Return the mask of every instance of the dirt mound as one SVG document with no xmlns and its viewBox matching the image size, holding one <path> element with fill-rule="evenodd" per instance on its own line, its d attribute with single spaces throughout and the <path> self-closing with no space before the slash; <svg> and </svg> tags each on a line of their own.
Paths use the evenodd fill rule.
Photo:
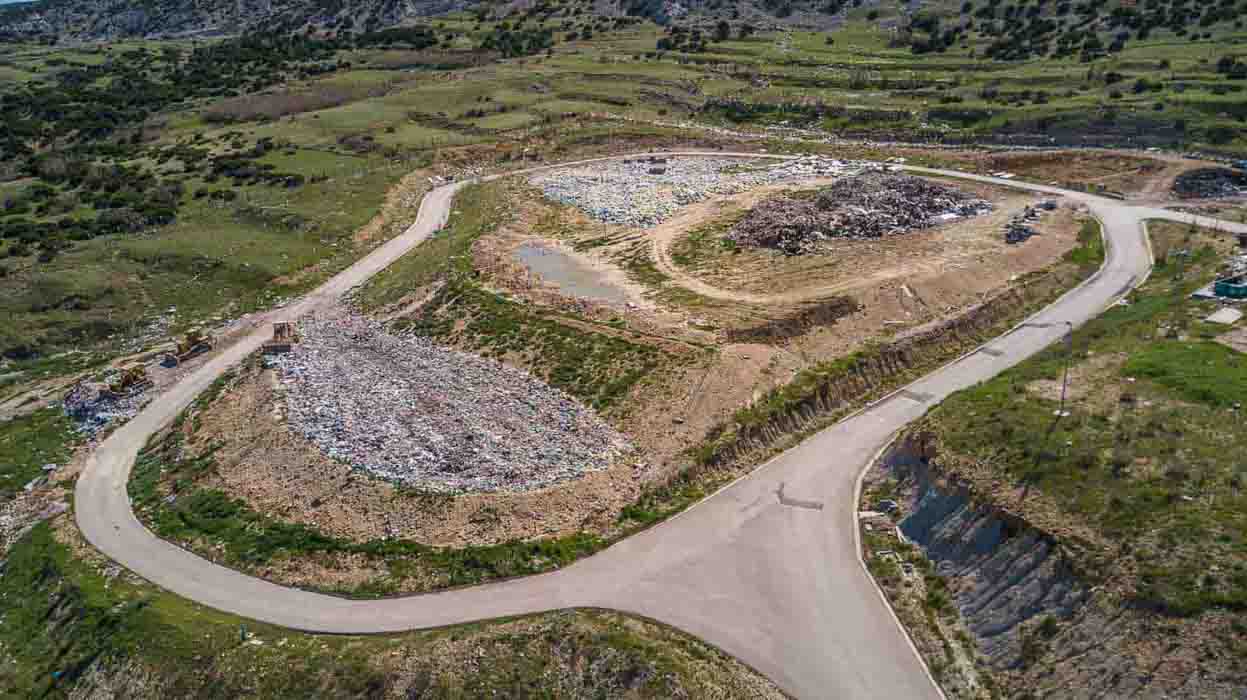
<svg viewBox="0 0 1247 700">
<path fill-rule="evenodd" d="M 333 457 L 377 475 L 428 491 L 524 491 L 537 489 L 606 468 L 629 447 L 625 439 L 586 408 L 562 392 L 525 373 L 481 357 L 437 346 L 423 338 L 390 335 L 376 322 L 353 316 L 303 321 L 300 341 L 291 353 L 275 361 L 283 377 L 290 425 Z"/>
<path fill-rule="evenodd" d="M 868 174 L 838 181 L 820 190 L 811 198 L 780 195 L 759 203 L 728 232 L 726 238 L 738 246 L 775 249 L 790 255 L 812 253 L 820 242 L 835 238 L 877 238 L 909 232 L 953 219 L 972 216 L 991 210 L 991 204 L 957 189 L 912 176 L 885 174 Z"/>
</svg>

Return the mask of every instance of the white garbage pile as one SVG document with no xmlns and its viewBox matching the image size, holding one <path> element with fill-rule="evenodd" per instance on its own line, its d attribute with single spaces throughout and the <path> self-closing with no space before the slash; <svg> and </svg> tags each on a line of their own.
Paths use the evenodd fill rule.
<svg viewBox="0 0 1247 700">
<path fill-rule="evenodd" d="M 68 391 L 62 400 L 62 407 L 66 415 L 75 421 L 77 430 L 87 436 L 94 436 L 101 431 L 116 423 L 123 423 L 134 417 L 151 398 L 150 393 L 141 390 L 119 394 L 109 390 L 109 385 L 118 376 L 116 372 L 112 372 L 101 381 L 84 380 L 77 383 Z"/>
<path fill-rule="evenodd" d="M 798 198 L 781 195 L 760 202 L 727 233 L 726 238 L 741 247 L 771 248 L 792 256 L 814 252 L 819 244 L 833 238 L 867 239 L 895 235 L 990 211 L 993 205 L 955 188 L 912 176 L 875 172 L 840 180 L 822 189 L 813 197 Z"/>
<path fill-rule="evenodd" d="M 588 409 L 560 391 L 523 372 L 477 356 L 440 347 L 421 337 L 389 335 L 378 323 L 355 315 L 338 318 L 306 320 L 300 324 L 300 341 L 290 353 L 273 359 L 284 384 L 289 424 L 330 456 L 387 479 L 432 492 L 529 491 L 605 469 L 631 447 L 625 439 Z"/>
<path fill-rule="evenodd" d="M 655 226 L 674 215 L 680 208 L 715 195 L 738 193 L 759 186 L 806 179 L 840 177 L 862 171 L 866 164 L 812 156 L 783 161 L 755 160 L 736 158 L 640 158 L 633 160 L 606 161 L 536 174 L 528 179 L 549 199 L 579 208 L 594 219 L 611 223 L 646 228 Z"/>
</svg>

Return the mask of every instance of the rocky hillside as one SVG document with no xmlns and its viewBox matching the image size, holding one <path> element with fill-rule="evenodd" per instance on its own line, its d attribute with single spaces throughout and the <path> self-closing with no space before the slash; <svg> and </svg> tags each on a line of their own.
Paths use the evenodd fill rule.
<svg viewBox="0 0 1247 700">
<path fill-rule="evenodd" d="M 945 475 L 929 436 L 916 431 L 905 434 L 875 467 L 896 482 L 895 497 L 904 515 L 898 530 L 923 553 L 918 558 L 907 544 L 894 545 L 908 569 L 877 567 L 873 570 L 950 698 L 1037 697 L 1087 698 L 1160 697 L 1182 700 L 1241 697 L 1243 685 L 1241 613 L 1216 608 L 1189 615 L 1169 615 L 1111 594 L 1104 586 L 1091 585 L 1065 539 L 1035 528 L 1020 516 L 987 502 L 971 488 Z"/>
<path fill-rule="evenodd" d="M 69 41 L 104 40 L 132 37 L 163 38 L 241 34 L 251 31 L 360 33 L 407 23 L 414 19 L 469 9 L 494 17 L 522 16 L 549 19 L 585 14 L 645 17 L 663 25 L 688 20 L 712 21 L 721 18 L 750 22 L 760 27 L 778 24 L 825 27 L 835 24 L 849 5 L 842 1 L 796 0 L 573 0 L 557 3 L 546 0 L 39 0 L 11 5 L 0 5 L 0 40 L 9 39 L 57 37 Z"/>
<path fill-rule="evenodd" d="M 138 0 L 44 0 L 0 9 L 0 32 L 22 36 L 40 36 L 53 35 L 68 39 L 91 40 L 142 37 L 205 36 L 242 33 L 250 30 L 293 31 L 313 30 L 347 32 L 372 31 L 402 23 L 406 20 L 464 9 L 474 3 L 469 0 Z"/>
</svg>

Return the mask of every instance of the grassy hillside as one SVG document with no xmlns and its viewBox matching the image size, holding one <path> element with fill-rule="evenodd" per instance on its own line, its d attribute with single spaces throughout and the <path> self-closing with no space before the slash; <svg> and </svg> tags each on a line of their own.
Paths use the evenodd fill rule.
<svg viewBox="0 0 1247 700">
<path fill-rule="evenodd" d="M 541 697 L 730 698 L 783 697 L 769 682 L 721 652 L 665 627 L 603 611 L 567 611 L 432 631 L 372 636 L 309 635 L 236 618 L 191 604 L 77 552 L 83 543 L 63 541 L 62 527 L 41 524 L 11 549 L 0 581 L 0 659 L 4 660 L 0 681 L 6 696 L 58 698 L 109 695 L 132 698 L 204 697 L 255 698 L 388 698 Z"/>
<path fill-rule="evenodd" d="M 360 254 L 343 240 L 380 208 L 384 193 L 403 174 L 439 158 L 489 167 L 524 156 L 568 157 L 587 148 L 624 148 L 628 143 L 687 142 L 678 130 L 648 124 L 686 120 L 737 128 L 802 127 L 827 134 L 949 143 L 1108 144 L 1244 152 L 1243 32 L 1234 18 L 1153 21 L 1104 9 L 1093 15 L 1046 6 L 1028 23 L 1060 18 L 1045 51 L 1003 57 L 990 48 L 1015 30 L 1016 6 L 936 3 L 908 16 L 887 2 L 871 8 L 840 7 L 834 30 L 771 32 L 749 19 L 686 19 L 664 28 L 632 18 L 599 17 L 570 6 L 540 6 L 497 22 L 466 14 L 442 17 L 420 28 L 339 39 L 282 40 L 250 38 L 213 43 L 141 42 L 105 47 L 51 48 L 26 44 L 0 44 L 0 97 L 5 100 L 4 166 L 0 168 L 0 277 L 8 318 L 0 350 L 17 360 L 130 333 L 153 320 L 152 310 L 178 306 L 181 323 L 229 309 L 233 316 L 298 291 Z M 1057 50 L 1073 31 L 1083 38 L 1076 52 Z"/>
<path fill-rule="evenodd" d="M 1242 353 L 1224 343 L 1228 329 L 1202 320 L 1218 305 L 1190 298 L 1190 293 L 1209 281 L 1233 241 L 1227 237 L 1177 224 L 1152 224 L 1152 237 L 1160 259 L 1155 273 L 1124 305 L 1115 307 L 1074 334 L 1066 417 L 1055 418 L 1066 359 L 1065 345 L 1057 346 L 980 386 L 951 397 L 912 430 L 933 432 L 940 446 L 939 462 L 947 471 L 984 489 L 983 496 L 1008 500 L 1008 507 L 1045 532 L 1054 534 L 1081 574 L 1137 605 L 1180 619 L 1216 609 L 1247 611 L 1247 503 L 1244 498 L 1242 399 L 1247 393 Z M 1008 497 L 1003 484 L 1024 484 L 1029 494 L 1019 503 Z"/>
<path fill-rule="evenodd" d="M 211 326 L 303 293 L 407 226 L 432 175 L 462 176 L 539 161 L 646 148 L 720 145 L 891 157 L 893 148 L 784 141 L 776 130 L 801 127 L 806 138 L 841 137 L 957 144 L 1116 145 L 1247 153 L 1243 3 L 1145 2 L 1129 13 L 1118 3 L 986 3 L 924 3 L 915 14 L 894 3 L 694 4 L 692 16 L 661 16 L 646 2 L 635 9 L 666 23 L 595 14 L 586 2 L 540 2 L 515 13 L 458 13 L 386 33 L 387 20 L 336 12 L 323 33 L 95 44 L 0 43 L 0 375 L 6 398 L 36 380 L 89 368 L 200 323 Z M 219 692 L 269 697 L 321 694 L 367 697 L 413 687 L 453 698 L 522 689 L 515 694 L 674 696 L 744 696 L 762 686 L 717 687 L 706 678 L 733 677 L 721 656 L 652 626 L 581 613 L 397 638 L 319 638 L 248 625 L 264 644 L 243 642 L 238 620 L 206 611 L 99 567 L 64 522 L 61 540 L 44 524 L 8 553 L 0 589 L 2 685 L 18 696 L 55 695 L 128 677 L 150 677 L 153 697 Z M 1026 482 L 1053 502 L 1052 519 L 1084 522 L 1102 537 L 1077 552 L 1124 596 L 1176 616 L 1243 607 L 1240 432 L 1229 431 L 1243 380 L 1239 357 L 1211 340 L 1183 291 L 1210 271 L 1211 258 L 1199 252 L 1167 262 L 1133 306 L 1114 310 L 1079 334 L 1079 352 L 1129 356 L 1129 363 L 1100 371 L 1103 381 L 1134 377 L 1133 400 L 1107 407 L 1077 406 L 1043 450 L 1010 442 L 999 419 L 950 421 L 973 413 L 1008 417 L 1016 440 L 1045 432 L 1051 400 L 1026 392 L 1025 383 L 1049 379 L 1062 358 L 1054 352 L 952 402 L 929 419 L 953 450 Z M 626 356 L 629 364 L 577 363 L 578 336 L 490 297 L 465 295 L 445 307 L 470 314 L 478 350 L 506 351 L 538 328 L 557 380 L 605 406 L 655 360 L 624 343 L 602 344 L 599 359 Z M 4 498 L 67 457 L 73 437 L 55 411 L 41 411 L 2 425 L 0 455 L 15 464 L 0 484 Z M 235 509 L 214 520 L 193 517 L 222 503 L 209 493 L 165 524 L 180 534 L 224 533 L 226 557 L 246 555 L 260 534 L 308 536 Z M 643 525 L 685 506 L 718 482 L 707 476 L 654 494 L 626 512 L 624 521 Z M 389 282 L 434 277 L 440 266 L 412 255 L 370 289 L 376 303 L 391 301 Z M 456 583 L 533 570 L 508 566 L 532 552 L 520 546 L 462 570 Z M 799 383 L 740 420 L 759 426 L 801 396 Z M 1068 169 L 1059 157 L 1025 173 L 1031 180 L 1066 180 Z M 931 150 L 910 157 L 931 164 L 966 164 L 962 154 Z M 451 235 L 433 244 L 442 255 L 465 250 Z M 407 665 L 399 670 L 376 661 L 394 648 Z M 487 649 L 484 674 L 467 652 L 477 642 Z M 702 127 L 755 132 L 749 141 Z M 1179 330 L 1154 343 L 1157 323 Z M 442 322 L 424 330 L 448 336 L 455 327 Z M 1218 573 L 1200 568 L 1207 557 L 1217 558 Z M 479 292 L 468 280 L 450 291 Z"/>
</svg>

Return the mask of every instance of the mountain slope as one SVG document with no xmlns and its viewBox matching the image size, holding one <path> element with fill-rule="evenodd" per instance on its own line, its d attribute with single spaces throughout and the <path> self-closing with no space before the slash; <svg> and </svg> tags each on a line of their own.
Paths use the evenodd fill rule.
<svg viewBox="0 0 1247 700">
<path fill-rule="evenodd" d="M 847 0 L 510 0 L 41 0 L 0 7 L 0 38 L 57 37 L 64 40 L 107 40 L 131 37 L 160 38 L 240 34 L 251 31 L 355 33 L 368 32 L 405 23 L 409 20 L 472 8 L 496 18 L 519 15 L 567 19 L 584 15 L 645 17 L 663 25 L 684 21 L 726 18 L 765 26 L 777 24 L 827 29 L 839 23 L 845 10 L 854 6 Z"/>
<path fill-rule="evenodd" d="M 467 0 L 138 0 L 46 0 L 0 9 L 0 31 L 21 35 L 54 35 L 70 39 L 112 39 L 124 37 L 158 37 L 233 34 L 252 30 L 297 31 L 308 29 L 327 31 L 370 31 L 398 24 L 409 18 L 434 15 L 465 8 L 473 3 Z"/>
</svg>

